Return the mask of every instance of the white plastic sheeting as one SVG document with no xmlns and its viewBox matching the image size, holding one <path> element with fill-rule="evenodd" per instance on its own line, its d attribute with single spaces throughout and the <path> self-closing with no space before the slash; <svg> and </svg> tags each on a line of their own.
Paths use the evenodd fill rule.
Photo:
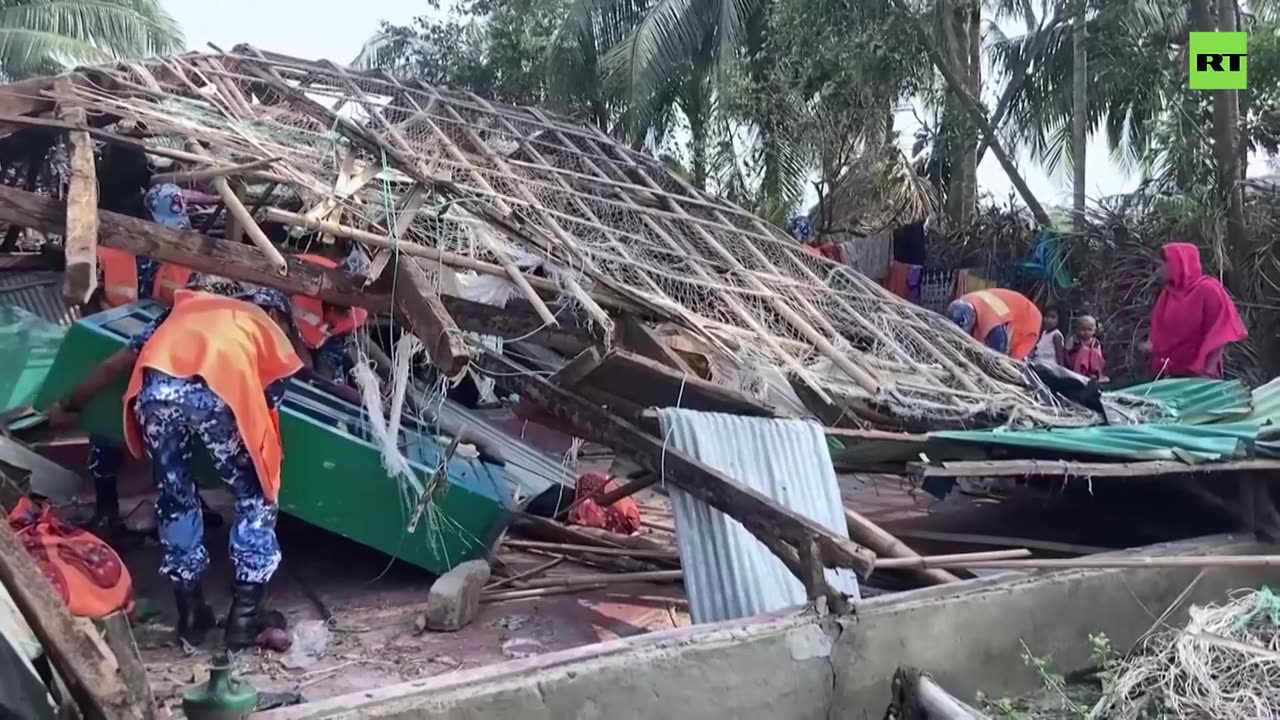
<svg viewBox="0 0 1280 720">
<path fill-rule="evenodd" d="M 841 535 L 848 536 L 841 497 L 822 427 L 805 420 L 759 418 L 667 408 L 658 411 L 666 446 L 684 452 L 786 507 Z M 674 511 L 678 543 L 692 620 L 698 624 L 746 617 L 806 603 L 804 586 L 773 553 L 736 521 L 671 485 L 667 485 Z M 827 579 L 835 589 L 858 599 L 858 581 L 852 570 L 826 570 Z"/>
</svg>

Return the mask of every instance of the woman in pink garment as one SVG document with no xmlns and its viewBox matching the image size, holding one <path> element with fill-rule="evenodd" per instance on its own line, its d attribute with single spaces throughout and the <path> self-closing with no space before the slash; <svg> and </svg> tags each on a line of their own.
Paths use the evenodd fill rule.
<svg viewBox="0 0 1280 720">
<path fill-rule="evenodd" d="M 1143 346 L 1150 352 L 1152 370 L 1159 377 L 1188 377 L 1221 378 L 1223 374 L 1223 353 L 1228 344 L 1246 339 L 1247 332 L 1231 299 L 1219 281 L 1203 274 L 1198 247 L 1188 243 L 1168 243 L 1163 248 L 1163 274 L 1165 283 L 1154 308 L 1150 338 Z"/>
</svg>

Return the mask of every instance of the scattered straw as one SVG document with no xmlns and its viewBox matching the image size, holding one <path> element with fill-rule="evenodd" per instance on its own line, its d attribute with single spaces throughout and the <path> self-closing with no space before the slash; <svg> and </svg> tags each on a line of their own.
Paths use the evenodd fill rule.
<svg viewBox="0 0 1280 720">
<path fill-rule="evenodd" d="M 1226 604 L 1189 608 L 1190 619 L 1184 628 L 1172 628 L 1149 637 L 1140 650 L 1118 666 L 1114 680 L 1089 717 L 1122 720 L 1157 717 L 1213 718 L 1223 720 L 1274 720 L 1280 717 L 1280 597 L 1266 589 L 1236 591 Z"/>
</svg>

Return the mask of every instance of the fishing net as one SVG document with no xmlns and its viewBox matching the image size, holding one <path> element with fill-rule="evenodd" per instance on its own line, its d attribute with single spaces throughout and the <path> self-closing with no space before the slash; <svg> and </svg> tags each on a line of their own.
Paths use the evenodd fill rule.
<svg viewBox="0 0 1280 720">
<path fill-rule="evenodd" d="M 1188 622 L 1183 628 L 1170 628 L 1150 636 L 1139 650 L 1119 666 L 1105 696 L 1094 708 L 1090 717 L 1123 720 L 1165 717 L 1192 718 L 1212 718 L 1216 720 L 1274 720 L 1280 717 L 1280 596 L 1267 589 L 1234 591 L 1226 604 L 1190 608 Z"/>
</svg>

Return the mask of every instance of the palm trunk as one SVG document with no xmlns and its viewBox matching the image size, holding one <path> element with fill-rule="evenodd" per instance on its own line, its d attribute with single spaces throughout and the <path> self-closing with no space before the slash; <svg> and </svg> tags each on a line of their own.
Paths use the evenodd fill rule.
<svg viewBox="0 0 1280 720">
<path fill-rule="evenodd" d="M 1247 235 L 1244 217 L 1242 188 L 1240 180 L 1239 144 L 1239 128 L 1240 116 L 1238 102 L 1238 92 L 1234 90 L 1215 90 L 1213 96 L 1213 126 L 1214 150 L 1217 164 L 1218 196 L 1227 205 L 1227 255 L 1232 261 L 1237 272 L 1241 269 L 1240 261 L 1246 251 Z M 1236 30 L 1234 0 L 1217 0 L 1217 31 L 1232 32 Z M 1213 30 L 1213 22 L 1208 5 L 1210 0 L 1193 0 L 1193 18 L 1198 22 L 1209 21 L 1204 27 Z"/>
<path fill-rule="evenodd" d="M 1076 7 L 1075 28 L 1073 34 L 1073 101 L 1072 134 L 1073 184 L 1073 228 L 1078 233 L 1083 231 L 1085 219 L 1086 189 L 1086 163 L 1088 116 L 1088 102 L 1087 93 L 1088 81 L 1086 13 L 1087 9 L 1086 0 L 1075 0 Z"/>
<path fill-rule="evenodd" d="M 977 133 L 960 94 L 966 91 L 974 97 L 980 97 L 980 62 L 974 62 L 975 55 L 980 52 L 980 42 L 974 17 L 977 8 L 968 0 L 938 0 L 944 51 L 952 67 L 964 86 L 949 93 L 944 111 L 944 126 L 947 130 L 946 144 L 950 174 L 947 190 L 946 211 L 952 227 L 959 228 L 966 227 L 971 223 L 976 205 L 976 183 Z"/>
<path fill-rule="evenodd" d="M 1044 226 L 1050 223 L 1049 217 L 1018 170 L 1011 156 L 1000 141 L 981 101 L 970 92 L 968 87 L 971 80 L 968 75 L 961 76 L 937 47 L 937 42 L 921 19 L 908 5 L 905 0 L 891 0 L 895 8 L 906 17 L 910 18 L 933 65 L 941 73 L 949 88 L 960 102 L 1008 176 L 1014 187 L 1038 222 Z"/>
</svg>

